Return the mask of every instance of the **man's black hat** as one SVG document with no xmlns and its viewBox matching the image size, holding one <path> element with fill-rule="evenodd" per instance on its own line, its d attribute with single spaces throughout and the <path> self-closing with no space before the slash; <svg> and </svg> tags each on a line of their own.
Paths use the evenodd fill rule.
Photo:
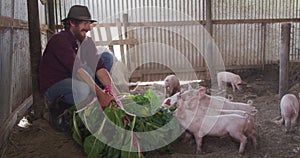
<svg viewBox="0 0 300 158">
<path fill-rule="evenodd" d="M 61 20 L 63 22 L 67 20 L 73 20 L 71 19 L 76 20 L 85 21 L 96 22 L 96 20 L 92 20 L 91 17 L 91 15 L 87 7 L 85 6 L 79 5 L 75 5 L 71 7 L 67 16 L 65 19 Z"/>
</svg>

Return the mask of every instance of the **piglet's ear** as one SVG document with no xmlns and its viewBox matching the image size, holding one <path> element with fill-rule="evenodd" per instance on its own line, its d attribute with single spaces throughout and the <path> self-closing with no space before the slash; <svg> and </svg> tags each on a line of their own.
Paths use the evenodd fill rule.
<svg viewBox="0 0 300 158">
<path fill-rule="evenodd" d="M 206 88 L 204 87 L 200 87 L 198 91 L 198 95 L 200 95 L 200 96 L 205 94 L 206 92 Z"/>
<path fill-rule="evenodd" d="M 171 102 L 169 98 L 168 100 L 166 100 L 165 104 L 169 106 L 171 105 Z"/>
</svg>

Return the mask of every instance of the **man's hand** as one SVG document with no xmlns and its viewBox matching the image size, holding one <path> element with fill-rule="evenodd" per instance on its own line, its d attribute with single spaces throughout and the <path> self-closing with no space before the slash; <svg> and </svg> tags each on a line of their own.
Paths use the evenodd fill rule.
<svg viewBox="0 0 300 158">
<path fill-rule="evenodd" d="M 96 94 L 99 102 L 102 108 L 103 108 L 107 107 L 111 105 L 111 101 L 115 101 L 115 98 L 113 96 L 106 93 L 98 87 L 96 87 Z"/>
</svg>

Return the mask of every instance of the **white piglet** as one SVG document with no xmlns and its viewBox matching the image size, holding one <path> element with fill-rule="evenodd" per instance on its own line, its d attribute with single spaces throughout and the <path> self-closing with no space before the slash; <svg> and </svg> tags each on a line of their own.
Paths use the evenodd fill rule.
<svg viewBox="0 0 300 158">
<path fill-rule="evenodd" d="M 203 137 L 207 135 L 208 136 L 215 136 L 219 137 L 230 136 L 240 141 L 239 153 L 243 153 L 247 142 L 247 134 L 251 131 L 256 129 L 249 129 L 254 127 L 248 125 L 249 119 L 248 115 L 243 116 L 236 114 L 217 115 L 211 116 L 205 115 L 201 115 L 195 110 L 189 110 L 187 106 L 182 99 L 180 95 L 178 95 L 177 102 L 177 109 L 173 113 L 181 125 L 186 129 L 193 134 L 197 144 L 197 152 L 198 154 L 202 152 L 202 145 Z M 256 145 L 256 139 L 253 135 L 253 141 Z"/>
<path fill-rule="evenodd" d="M 165 89 L 165 93 L 166 97 L 169 97 L 180 91 L 180 82 L 178 78 L 174 75 L 168 75 L 164 80 Z"/>
<path fill-rule="evenodd" d="M 292 94 L 285 94 L 282 98 L 280 103 L 280 107 L 282 118 L 284 119 L 284 123 L 286 128 L 286 132 L 288 132 L 297 125 L 297 123 L 299 112 L 299 102 L 296 96 Z"/>
<path fill-rule="evenodd" d="M 223 82 L 227 83 L 231 83 L 233 91 L 234 92 L 235 92 L 235 88 L 238 88 L 236 89 L 241 90 L 240 83 L 241 85 L 242 81 L 239 75 L 229 72 L 224 71 L 222 72 L 217 73 L 217 79 L 219 90 L 222 90 L 223 88 Z"/>
</svg>

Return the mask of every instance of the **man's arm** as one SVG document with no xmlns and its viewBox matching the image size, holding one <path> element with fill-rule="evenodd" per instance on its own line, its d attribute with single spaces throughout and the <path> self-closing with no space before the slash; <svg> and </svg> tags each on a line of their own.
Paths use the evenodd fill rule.
<svg viewBox="0 0 300 158">
<path fill-rule="evenodd" d="M 112 91 L 116 94 L 118 95 L 120 93 L 118 89 L 116 87 L 110 75 L 106 69 L 104 68 L 102 68 L 96 71 L 96 76 L 101 83 L 104 87 L 106 86 L 110 86 L 112 87 Z"/>
<path fill-rule="evenodd" d="M 92 77 L 82 68 L 79 68 L 77 71 L 78 76 L 80 79 L 88 84 L 93 92 L 96 93 L 97 97 L 99 102 L 102 107 L 106 107 L 109 106 L 111 101 L 114 100 L 114 97 L 104 92 L 103 91 L 94 81 Z"/>
</svg>

